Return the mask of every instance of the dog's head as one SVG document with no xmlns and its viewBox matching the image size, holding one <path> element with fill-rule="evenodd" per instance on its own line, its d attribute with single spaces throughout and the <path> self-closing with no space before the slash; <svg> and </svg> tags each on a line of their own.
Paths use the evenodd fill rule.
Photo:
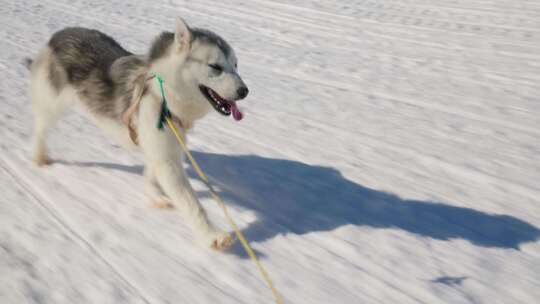
<svg viewBox="0 0 540 304">
<path fill-rule="evenodd" d="M 195 28 L 191 29 L 181 18 L 177 19 L 175 33 L 163 33 L 154 43 L 150 52 L 150 61 L 156 61 L 163 59 L 160 64 L 162 70 L 166 69 L 173 73 L 178 96 L 192 103 L 196 103 L 198 107 L 212 108 L 222 115 L 228 116 L 232 114 L 237 121 L 243 117 L 236 105 L 236 101 L 245 98 L 249 90 L 237 72 L 237 59 L 234 51 L 226 41 L 216 34 L 207 30 Z"/>
</svg>

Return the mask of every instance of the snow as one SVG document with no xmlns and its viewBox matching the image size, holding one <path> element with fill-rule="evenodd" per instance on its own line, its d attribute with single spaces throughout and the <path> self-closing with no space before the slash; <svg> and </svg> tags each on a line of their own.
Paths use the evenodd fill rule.
<svg viewBox="0 0 540 304">
<path fill-rule="evenodd" d="M 235 217 L 288 303 L 537 303 L 540 292 L 540 3 L 524 0 L 447 0 L 269 1 L 265 0 L 189 1 L 20 1 L 4 1 L 0 7 L 0 66 L 3 76 L 0 91 L 0 303 L 272 303 L 272 296 L 238 243 L 226 254 L 199 248 L 177 212 L 151 209 L 142 192 L 141 155 L 122 150 L 91 123 L 83 112 L 71 111 L 50 135 L 49 145 L 56 164 L 44 169 L 35 169 L 28 160 L 32 120 L 27 90 L 29 77 L 22 58 L 35 55 L 54 31 L 72 25 L 92 27 L 109 33 L 131 51 L 145 53 L 149 43 L 161 30 L 172 30 L 175 16 L 183 16 L 190 24 L 216 31 L 235 47 L 242 76 L 250 89 L 249 99 L 240 103 L 247 116 L 239 123 L 212 113 L 197 125 L 189 140 L 191 149 L 222 194 Z M 213 220 L 228 230 L 220 210 L 191 170 L 192 182 Z"/>
</svg>

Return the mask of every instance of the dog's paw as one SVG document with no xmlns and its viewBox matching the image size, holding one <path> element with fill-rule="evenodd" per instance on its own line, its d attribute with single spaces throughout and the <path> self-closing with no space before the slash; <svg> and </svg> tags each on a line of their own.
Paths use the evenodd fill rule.
<svg viewBox="0 0 540 304">
<path fill-rule="evenodd" d="M 151 205 L 153 208 L 170 210 L 175 208 L 175 206 L 170 202 L 166 200 L 154 200 Z"/>
<path fill-rule="evenodd" d="M 40 155 L 33 158 L 33 163 L 38 167 L 42 167 L 50 165 L 53 163 L 52 159 L 51 159 L 45 155 Z"/>
<path fill-rule="evenodd" d="M 226 250 L 230 247 L 231 247 L 235 240 L 233 236 L 231 234 L 224 232 L 215 232 L 210 238 L 209 236 L 208 243 L 209 243 L 211 248 L 218 251 L 222 251 Z"/>
</svg>

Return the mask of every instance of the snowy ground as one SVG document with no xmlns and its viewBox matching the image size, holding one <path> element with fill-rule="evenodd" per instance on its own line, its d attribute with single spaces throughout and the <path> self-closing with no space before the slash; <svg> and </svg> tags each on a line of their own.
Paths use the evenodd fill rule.
<svg viewBox="0 0 540 304">
<path fill-rule="evenodd" d="M 28 73 L 21 63 L 23 57 L 35 55 L 54 31 L 69 25 L 82 25 L 106 31 L 131 50 L 142 54 L 158 32 L 171 29 L 175 16 L 182 15 L 190 24 L 218 31 L 237 49 L 241 72 L 252 93 L 242 104 L 247 116 L 240 124 L 213 113 L 197 126 L 190 139 L 190 147 L 218 187 L 288 303 L 538 303 L 540 288 L 540 2 L 532 0 L 437 0 L 281 1 L 259 0 L 227 1 L 134 1 L 2 0 L 0 7 L 0 118 L 0 303 L 272 303 L 272 296 L 238 245 L 228 255 L 199 249 L 177 212 L 151 209 L 142 192 L 141 156 L 121 150 L 79 112 L 71 113 L 59 124 L 49 141 L 55 164 L 41 171 L 30 166 L 28 144 L 32 122 L 27 91 Z M 201 184 L 193 180 L 212 217 L 225 228 L 224 218 Z"/>
</svg>

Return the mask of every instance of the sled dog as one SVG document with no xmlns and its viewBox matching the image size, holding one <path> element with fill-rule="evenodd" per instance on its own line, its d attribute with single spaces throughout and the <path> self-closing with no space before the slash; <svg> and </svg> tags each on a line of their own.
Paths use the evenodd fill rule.
<svg viewBox="0 0 540 304">
<path fill-rule="evenodd" d="M 174 32 L 162 32 L 152 43 L 146 55 L 135 55 L 126 50 L 110 36 L 96 30 L 77 27 L 66 28 L 56 32 L 34 60 L 26 60 L 31 72 L 31 84 L 30 93 L 34 115 L 33 144 L 33 160 L 39 167 L 51 163 L 46 150 L 46 133 L 59 118 L 66 108 L 76 103 L 82 104 L 96 123 L 123 146 L 140 150 L 144 155 L 145 193 L 156 207 L 177 207 L 202 243 L 216 249 L 224 249 L 231 245 L 233 240 L 229 233 L 223 232 L 210 223 L 190 184 L 182 164 L 183 154 L 172 132 L 166 128 L 160 129 L 156 127 L 161 113 L 161 95 L 159 83 L 149 75 L 159 75 L 164 81 L 167 104 L 174 121 L 176 121 L 184 137 L 194 122 L 213 110 L 225 116 L 232 115 L 237 121 L 243 118 L 235 102 L 248 96 L 248 89 L 237 71 L 237 58 L 233 49 L 223 38 L 208 30 L 190 27 L 178 17 Z M 131 107 L 137 84 L 142 86 L 140 101 L 127 125 L 122 118 Z M 133 140 L 131 129 L 137 134 L 137 140 Z"/>
</svg>

